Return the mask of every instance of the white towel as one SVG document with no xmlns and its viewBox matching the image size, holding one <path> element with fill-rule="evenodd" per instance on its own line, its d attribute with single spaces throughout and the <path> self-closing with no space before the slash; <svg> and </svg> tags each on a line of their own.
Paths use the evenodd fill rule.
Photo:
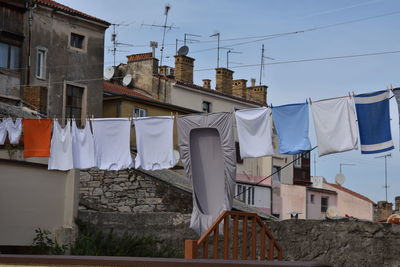
<svg viewBox="0 0 400 267">
<path fill-rule="evenodd" d="M 70 122 L 68 119 L 66 126 L 62 129 L 57 120 L 53 121 L 53 132 L 51 141 L 49 162 L 48 163 L 48 170 L 60 170 L 64 171 L 68 170 L 73 169 L 72 139 L 71 132 Z"/>
<path fill-rule="evenodd" d="M 137 151 L 138 151 L 135 161 L 135 168 L 141 168 L 147 170 L 155 170 L 172 168 L 176 163 L 176 161 L 173 152 L 173 117 L 165 116 L 161 117 L 148 117 L 138 118 L 134 121 L 135 127 Z"/>
<path fill-rule="evenodd" d="M 95 161 L 94 146 L 94 142 L 92 133 L 90 129 L 90 121 L 86 119 L 86 123 L 84 129 L 78 129 L 76 123 L 74 119 L 72 122 L 72 141 L 73 157 L 74 169 L 84 169 L 94 167 L 96 166 Z"/>
<path fill-rule="evenodd" d="M 239 110 L 235 112 L 239 142 L 240 146 L 240 152 L 241 158 L 252 158 L 256 157 L 269 156 L 274 154 L 274 151 L 272 143 L 271 128 L 271 108 L 255 108 L 253 109 L 249 109 Z"/>
<path fill-rule="evenodd" d="M 7 122 L 6 119 L 2 119 L 4 120 L 0 122 L 0 145 L 4 145 L 7 134 L 7 125 L 6 127 Z"/>
<path fill-rule="evenodd" d="M 11 144 L 15 145 L 18 144 L 21 136 L 22 130 L 22 122 L 21 118 L 17 118 L 14 124 L 13 120 L 11 118 L 7 118 L 9 119 L 6 119 L 6 125 L 9 139 Z"/>
<path fill-rule="evenodd" d="M 358 149 L 358 131 L 356 121 L 356 117 L 354 105 L 352 99 L 349 97 L 342 97 L 333 99 L 317 101 L 318 102 L 312 102 L 311 107 L 317 139 L 319 156 L 335 153 Z"/>
<path fill-rule="evenodd" d="M 131 126 L 129 118 L 103 118 L 101 119 L 93 119 L 92 121 L 95 151 L 96 166 L 100 169 L 107 170 L 119 170 L 133 167 L 132 166 L 132 159 L 130 151 L 130 134 Z"/>
</svg>

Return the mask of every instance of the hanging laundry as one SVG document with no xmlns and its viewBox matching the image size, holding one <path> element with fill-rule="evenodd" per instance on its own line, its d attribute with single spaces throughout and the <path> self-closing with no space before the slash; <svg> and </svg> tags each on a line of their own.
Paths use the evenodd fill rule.
<svg viewBox="0 0 400 267">
<path fill-rule="evenodd" d="M 52 123 L 51 119 L 23 119 L 23 124 L 24 134 L 23 138 L 24 142 L 24 158 L 33 157 L 50 157 L 50 149 L 51 131 Z"/>
<path fill-rule="evenodd" d="M 400 118 L 400 88 L 397 88 L 392 91 L 395 97 L 397 103 L 398 109 L 398 114 Z"/>
<path fill-rule="evenodd" d="M 271 108 L 255 108 L 253 109 L 249 109 L 239 110 L 235 112 L 238 136 L 239 140 L 240 148 L 240 154 L 241 158 L 251 158 L 274 155 L 274 151 L 272 143 L 271 128 Z"/>
<path fill-rule="evenodd" d="M 389 90 L 384 90 L 371 93 L 361 94 L 355 96 L 354 99 L 356 105 L 357 117 L 360 132 L 361 150 L 361 154 L 367 154 L 380 153 L 394 149 L 391 133 L 390 123 L 389 102 Z"/>
<path fill-rule="evenodd" d="M 48 170 L 60 170 L 64 171 L 68 170 L 73 169 L 72 139 L 70 121 L 71 120 L 67 120 L 66 127 L 62 128 L 57 120 L 54 120 L 53 125 L 53 132 L 51 142 L 50 152 L 50 156 L 48 164 Z"/>
<path fill-rule="evenodd" d="M 86 120 L 85 126 L 83 129 L 79 129 L 76 124 L 76 120 L 72 120 L 72 143 L 73 161 L 73 165 L 75 169 L 84 169 L 91 168 L 96 166 L 95 161 L 94 145 L 94 141 L 92 133 L 90 129 L 90 121 Z"/>
<path fill-rule="evenodd" d="M 6 123 L 7 125 L 7 119 L 3 119 L 0 123 L 0 145 L 4 145 L 6 139 L 7 133 L 7 128 Z"/>
<path fill-rule="evenodd" d="M 103 118 L 92 120 L 93 133 L 95 149 L 95 153 L 96 167 L 105 170 L 119 170 L 129 168 L 131 168 L 133 164 L 130 149 L 130 136 L 131 124 L 129 118 Z"/>
<path fill-rule="evenodd" d="M 309 112 L 307 103 L 302 103 L 298 104 L 293 104 L 280 106 L 272 108 L 272 112 L 274 123 L 279 139 L 279 153 L 284 154 L 298 154 L 310 150 L 311 146 L 308 134 L 309 126 Z"/>
<path fill-rule="evenodd" d="M 8 118 L 6 123 L 7 130 L 10 143 L 11 144 L 15 145 L 18 144 L 21 136 L 22 130 L 22 122 L 21 118 L 17 118 L 14 123 L 12 119 L 10 118 Z"/>
<path fill-rule="evenodd" d="M 177 122 L 180 148 L 182 161 L 184 164 L 185 171 L 193 186 L 193 207 L 190 227 L 201 235 L 208 229 L 219 215 L 224 211 L 231 210 L 236 181 L 236 157 L 234 136 L 232 126 L 232 113 L 211 113 L 209 114 L 190 115 L 178 117 Z"/>
<path fill-rule="evenodd" d="M 155 170 L 172 168 L 176 163 L 173 151 L 173 123 L 174 125 L 173 117 L 166 116 L 164 117 L 145 117 L 134 119 L 136 138 L 137 154 L 135 161 L 135 168 L 141 168 L 147 170 Z"/>
<path fill-rule="evenodd" d="M 357 149 L 358 149 L 358 135 L 356 121 L 356 117 L 353 103 L 350 97 L 341 97 L 339 98 L 323 100 L 312 102 L 311 107 L 318 146 L 318 152 L 320 156 Z"/>
</svg>

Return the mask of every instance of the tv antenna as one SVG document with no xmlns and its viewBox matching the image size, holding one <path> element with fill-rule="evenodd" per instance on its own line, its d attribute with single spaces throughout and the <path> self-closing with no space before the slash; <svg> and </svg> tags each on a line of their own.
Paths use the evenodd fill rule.
<svg viewBox="0 0 400 267">
<path fill-rule="evenodd" d="M 160 62 L 160 66 L 162 66 L 163 56 L 164 49 L 165 43 L 165 39 L 166 31 L 167 29 L 172 30 L 170 29 L 175 29 L 178 27 L 173 27 L 173 25 L 167 25 L 168 17 L 169 12 L 171 8 L 171 5 L 167 4 L 166 4 L 164 8 L 164 12 L 165 18 L 164 23 L 163 25 L 149 24 L 142 24 L 142 26 L 146 26 L 162 28 L 163 29 L 163 33 L 162 42 L 160 50 L 161 51 Z"/>
<path fill-rule="evenodd" d="M 220 42 L 220 33 L 218 33 L 220 32 L 216 33 L 210 36 L 211 37 L 217 37 L 217 68 L 219 68 L 219 58 Z"/>
<path fill-rule="evenodd" d="M 387 157 L 391 157 L 391 153 L 389 153 L 387 154 L 382 156 L 376 157 L 375 157 L 376 159 L 380 158 L 384 158 L 385 162 L 385 187 L 384 185 L 385 190 L 386 202 L 388 201 L 388 189 L 389 187 L 387 183 Z"/>
<path fill-rule="evenodd" d="M 186 46 L 187 41 L 190 42 L 199 42 L 199 40 L 193 39 L 186 38 L 188 37 L 186 36 L 201 37 L 201 35 L 192 34 L 188 33 L 185 33 L 184 36 L 184 46 Z"/>
<path fill-rule="evenodd" d="M 229 69 L 229 55 L 230 53 L 241 54 L 241 52 L 237 52 L 232 50 L 233 49 L 229 49 L 227 52 L 227 56 L 226 59 L 227 57 L 227 62 L 226 66 L 228 66 L 225 68 Z"/>
<path fill-rule="evenodd" d="M 115 24 L 111 24 L 113 27 L 113 31 L 111 36 L 111 40 L 113 44 L 111 51 L 113 55 L 113 66 L 116 66 L 116 55 L 117 51 L 120 52 L 126 52 L 128 51 L 118 50 L 118 47 L 133 47 L 133 45 L 132 44 L 122 43 L 117 41 L 117 35 L 116 28 L 122 26 L 129 26 L 129 24 L 121 24 L 123 23 Z"/>
<path fill-rule="evenodd" d="M 262 85 L 262 76 L 265 68 L 264 65 L 264 59 L 276 60 L 274 58 L 265 56 L 264 54 L 265 54 L 264 44 L 262 44 L 261 55 L 260 73 L 260 85 Z"/>
</svg>

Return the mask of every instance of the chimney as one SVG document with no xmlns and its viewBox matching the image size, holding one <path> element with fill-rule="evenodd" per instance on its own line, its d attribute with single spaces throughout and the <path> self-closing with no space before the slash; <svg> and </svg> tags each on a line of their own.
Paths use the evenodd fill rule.
<svg viewBox="0 0 400 267">
<path fill-rule="evenodd" d="M 251 78 L 251 87 L 255 87 L 256 85 L 256 79 L 255 78 Z"/>
<path fill-rule="evenodd" d="M 202 80 L 203 82 L 203 87 L 207 89 L 211 89 L 211 80 L 209 79 L 204 79 Z"/>
<path fill-rule="evenodd" d="M 247 88 L 247 93 L 248 99 L 259 103 L 262 104 L 266 104 L 267 100 L 267 90 L 268 86 L 262 85 L 258 85 L 260 86 L 252 86 Z"/>
<path fill-rule="evenodd" d="M 233 95 L 235 95 L 245 99 L 247 98 L 247 88 L 246 83 L 247 85 L 247 80 L 243 79 L 238 79 L 240 80 L 233 80 L 233 84 L 232 91 Z"/>
<path fill-rule="evenodd" d="M 184 82 L 188 83 L 193 84 L 193 73 L 194 63 L 195 59 L 193 58 L 181 55 L 177 55 L 176 57 L 175 55 L 175 79 Z"/>
<path fill-rule="evenodd" d="M 225 68 L 216 68 L 216 90 L 227 94 L 232 94 L 232 86 L 233 74 L 235 72 Z"/>
<path fill-rule="evenodd" d="M 400 196 L 396 196 L 395 199 L 395 209 L 398 213 L 400 210 Z"/>
<path fill-rule="evenodd" d="M 159 69 L 159 74 L 165 76 L 167 75 L 167 72 L 168 66 L 164 65 L 162 66 L 160 66 Z"/>
</svg>

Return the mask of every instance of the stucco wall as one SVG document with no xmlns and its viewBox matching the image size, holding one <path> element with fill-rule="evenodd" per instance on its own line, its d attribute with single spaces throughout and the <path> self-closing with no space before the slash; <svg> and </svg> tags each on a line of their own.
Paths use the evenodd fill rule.
<svg viewBox="0 0 400 267">
<path fill-rule="evenodd" d="M 352 216 L 356 218 L 369 220 L 373 221 L 373 206 L 371 202 L 362 199 L 328 184 L 324 183 L 322 188 L 338 192 L 337 193 L 337 206 L 338 216 L 343 216 L 347 215 Z"/>
<path fill-rule="evenodd" d="M 28 162 L 16 160 L 10 160 L 0 159 L 0 245 L 13 245 L 30 246 L 35 235 L 34 230 L 38 228 L 49 230 L 56 234 L 59 243 L 70 242 L 71 234 L 74 227 L 74 219 L 77 215 L 78 197 L 78 184 L 79 178 L 75 171 L 64 172 L 47 170 L 47 164 Z M 0 151 L 0 158 L 7 158 L 6 151 Z"/>
<path fill-rule="evenodd" d="M 324 219 L 325 217 L 325 212 L 321 212 L 321 198 L 324 197 L 328 198 L 328 207 L 337 207 L 337 195 L 325 193 L 323 192 L 313 191 L 309 189 L 307 191 L 307 210 L 306 208 L 307 216 L 306 214 L 307 219 Z M 314 195 L 314 202 L 311 201 L 311 195 Z"/>
<path fill-rule="evenodd" d="M 304 186 L 291 185 L 281 184 L 280 188 L 281 206 L 281 214 L 280 219 L 284 220 L 291 218 L 289 213 L 293 212 L 297 212 L 302 214 L 299 214 L 299 219 L 306 219 L 306 187 Z"/>
<path fill-rule="evenodd" d="M 82 116 L 93 115 L 99 118 L 102 114 L 103 84 L 104 40 L 104 34 L 105 28 L 94 23 L 90 23 L 81 19 L 77 18 L 57 12 L 52 12 L 50 9 L 39 6 L 33 10 L 31 50 L 32 66 L 30 76 L 30 85 L 39 85 L 48 87 L 48 115 L 60 117 L 63 115 L 63 109 L 65 105 L 65 91 L 66 83 L 70 83 L 78 86 L 86 87 L 84 94 L 84 102 L 82 112 Z M 46 60 L 46 75 L 45 79 L 40 79 L 36 78 L 36 62 L 37 58 L 36 54 L 38 48 L 47 49 Z M 86 36 L 85 37 L 84 45 L 85 49 L 81 50 L 69 47 L 69 39 L 71 32 Z M 27 29 L 25 35 L 28 36 Z M 27 80 L 22 83 L 26 84 Z"/>
</svg>

